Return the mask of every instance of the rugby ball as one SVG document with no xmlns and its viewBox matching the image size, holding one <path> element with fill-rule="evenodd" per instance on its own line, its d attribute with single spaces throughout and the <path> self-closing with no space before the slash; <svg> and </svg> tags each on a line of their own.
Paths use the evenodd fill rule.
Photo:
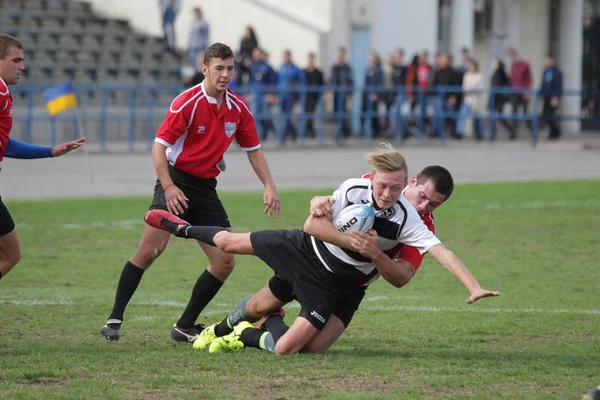
<svg viewBox="0 0 600 400">
<path fill-rule="evenodd" d="M 333 218 L 332 222 L 339 231 L 343 233 L 352 230 L 357 230 L 363 233 L 368 232 L 373 226 L 375 219 L 375 215 L 371 205 L 355 204 L 346 207 L 340 211 L 340 213 Z"/>
</svg>

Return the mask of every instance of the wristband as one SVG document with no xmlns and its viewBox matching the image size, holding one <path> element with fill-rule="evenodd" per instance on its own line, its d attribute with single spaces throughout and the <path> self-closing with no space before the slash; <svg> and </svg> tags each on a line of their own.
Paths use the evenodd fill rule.
<svg viewBox="0 0 600 400">
<path fill-rule="evenodd" d="M 172 186 L 174 186 L 174 183 L 170 183 L 172 184 L 169 184 L 165 187 L 163 187 L 163 191 L 166 192 L 166 190 Z"/>
</svg>

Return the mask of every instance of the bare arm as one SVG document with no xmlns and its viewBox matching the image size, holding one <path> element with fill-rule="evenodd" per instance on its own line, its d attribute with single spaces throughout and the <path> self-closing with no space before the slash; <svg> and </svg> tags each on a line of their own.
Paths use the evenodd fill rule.
<svg viewBox="0 0 600 400">
<path fill-rule="evenodd" d="M 168 168 L 168 162 L 166 154 L 166 148 L 162 143 L 154 142 L 152 149 L 152 157 L 154 166 L 159 180 L 164 190 L 168 211 L 177 215 L 182 214 L 187 207 L 187 198 L 183 192 L 174 184 L 170 176 Z"/>
<path fill-rule="evenodd" d="M 468 305 L 474 302 L 481 298 L 485 297 L 500 296 L 499 292 L 494 292 L 483 289 L 460 259 L 451 251 L 442 244 L 435 245 L 428 251 L 438 262 L 461 282 L 469 291 L 471 295 L 467 301 Z"/>
<path fill-rule="evenodd" d="M 276 217 L 280 215 L 281 205 L 267 162 L 261 149 L 256 149 L 258 150 L 249 151 L 247 155 L 250 163 L 252 166 L 256 174 L 265 187 L 265 190 L 263 198 L 265 206 L 264 213 L 269 216 L 273 215 Z"/>
<path fill-rule="evenodd" d="M 408 262 L 404 260 L 400 260 L 396 261 L 392 259 L 381 250 L 379 246 L 379 238 L 375 230 L 370 230 L 367 234 L 354 230 L 346 232 L 352 247 L 362 255 L 371 259 L 373 264 L 384 279 L 395 287 L 399 288 L 407 284 L 414 275 L 414 267 Z"/>
<path fill-rule="evenodd" d="M 332 196 L 316 196 L 311 199 L 310 204 L 310 214 L 314 217 L 324 217 L 331 221 L 332 215 L 332 207 L 335 202 L 335 198 Z"/>
<path fill-rule="evenodd" d="M 400 288 L 404 286 L 413 278 L 415 273 L 414 268 L 410 263 L 404 260 L 393 260 L 380 250 L 379 254 L 372 258 L 373 263 L 383 278 L 395 287 Z"/>
<path fill-rule="evenodd" d="M 347 235 L 337 230 L 330 220 L 322 217 L 317 217 L 309 216 L 305 222 L 303 228 L 304 232 L 320 240 L 334 245 L 343 248 L 354 251 L 356 250 L 350 245 Z"/>
<path fill-rule="evenodd" d="M 249 161 L 253 168 L 256 174 L 261 181 L 265 187 L 275 187 L 269 168 L 263 153 L 261 149 L 255 149 L 257 150 L 248 151 L 247 154 Z"/>
<path fill-rule="evenodd" d="M 163 189 L 172 185 L 173 185 L 173 181 L 171 180 L 170 175 L 168 171 L 168 163 L 166 153 L 166 148 L 162 143 L 154 142 L 152 149 L 152 156 L 153 162 L 158 178 L 162 185 Z"/>
</svg>

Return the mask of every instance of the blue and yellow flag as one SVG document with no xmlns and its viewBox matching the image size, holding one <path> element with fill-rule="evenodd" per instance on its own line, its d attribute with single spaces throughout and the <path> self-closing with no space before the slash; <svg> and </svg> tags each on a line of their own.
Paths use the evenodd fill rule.
<svg viewBox="0 0 600 400">
<path fill-rule="evenodd" d="M 47 106 L 50 115 L 54 116 L 70 108 L 77 107 L 77 99 L 71 83 L 67 82 L 50 88 L 43 92 L 43 96 Z"/>
</svg>

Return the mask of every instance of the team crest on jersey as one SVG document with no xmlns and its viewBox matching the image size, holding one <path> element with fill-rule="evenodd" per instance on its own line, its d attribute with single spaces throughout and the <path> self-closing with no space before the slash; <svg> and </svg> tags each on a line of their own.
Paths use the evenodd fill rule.
<svg viewBox="0 0 600 400">
<path fill-rule="evenodd" d="M 231 137 L 235 132 L 236 128 L 236 123 L 230 122 L 226 122 L 225 125 L 225 132 L 227 136 L 227 137 Z"/>
<path fill-rule="evenodd" d="M 395 207 L 393 205 L 391 208 L 378 210 L 375 212 L 376 216 L 383 218 L 388 219 L 392 218 L 396 213 Z"/>
</svg>

